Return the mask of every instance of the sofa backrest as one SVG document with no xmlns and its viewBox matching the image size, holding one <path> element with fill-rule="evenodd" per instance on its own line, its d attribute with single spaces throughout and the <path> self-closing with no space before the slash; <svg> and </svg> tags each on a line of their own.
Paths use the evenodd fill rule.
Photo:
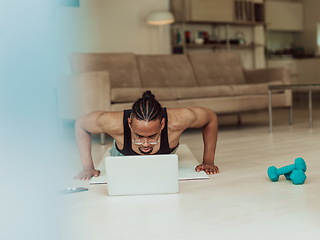
<svg viewBox="0 0 320 240">
<path fill-rule="evenodd" d="M 101 71 L 108 71 L 109 73 L 111 84 L 110 82 L 111 88 L 118 87 L 141 87 L 140 78 L 135 55 L 131 53 L 75 53 L 70 56 L 70 60 L 71 68 L 74 73 L 90 72 Z"/>
<path fill-rule="evenodd" d="M 197 83 L 192 67 L 188 58 L 186 55 L 174 55 L 136 55 L 138 65 L 140 74 L 142 87 L 148 88 L 149 87 L 188 87 L 197 86 Z"/>
<path fill-rule="evenodd" d="M 223 52 L 201 52 L 189 53 L 188 55 L 196 77 L 199 84 L 199 86 L 223 85 L 236 84 L 245 84 L 245 79 L 242 65 L 241 60 L 239 55 L 233 52 Z"/>
</svg>

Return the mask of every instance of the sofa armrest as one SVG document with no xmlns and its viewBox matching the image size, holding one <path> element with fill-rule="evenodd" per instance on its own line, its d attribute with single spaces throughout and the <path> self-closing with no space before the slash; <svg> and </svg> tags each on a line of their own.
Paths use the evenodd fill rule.
<svg viewBox="0 0 320 240">
<path fill-rule="evenodd" d="M 290 84 L 290 75 L 288 69 L 284 68 L 263 68 L 265 69 L 245 70 L 244 71 L 245 79 L 246 83 L 266 83 L 271 82 L 280 81 L 284 84 Z"/>
<path fill-rule="evenodd" d="M 57 89 L 58 115 L 60 119 L 70 120 L 74 120 L 87 113 L 95 111 L 102 110 L 109 111 L 111 103 L 111 95 L 110 86 L 109 73 L 105 71 L 101 72 L 92 72 L 69 75 L 60 77 L 58 82 Z"/>
</svg>

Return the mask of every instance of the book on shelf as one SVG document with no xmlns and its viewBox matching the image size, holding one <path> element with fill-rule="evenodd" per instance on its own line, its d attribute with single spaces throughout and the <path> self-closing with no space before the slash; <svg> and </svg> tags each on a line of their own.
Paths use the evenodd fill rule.
<svg viewBox="0 0 320 240">
<path fill-rule="evenodd" d="M 253 22 L 254 18 L 254 9 L 253 4 L 254 4 L 252 0 L 235 0 L 235 4 L 234 5 L 235 9 L 234 10 L 235 16 L 235 20 L 239 22 Z"/>
</svg>

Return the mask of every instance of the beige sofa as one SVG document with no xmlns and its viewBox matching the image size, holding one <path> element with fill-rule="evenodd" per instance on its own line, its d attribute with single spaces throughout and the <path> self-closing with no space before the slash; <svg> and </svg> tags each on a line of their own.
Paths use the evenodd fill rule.
<svg viewBox="0 0 320 240">
<path fill-rule="evenodd" d="M 71 55 L 70 62 L 73 75 L 60 78 L 58 89 L 58 96 L 59 116 L 61 120 L 74 120 L 86 113 L 99 110 L 118 111 L 131 108 L 134 101 L 140 97 L 145 90 L 151 90 L 163 107 L 184 107 L 195 105 L 206 107 L 212 109 L 219 115 L 237 114 L 250 111 L 263 110 L 268 109 L 268 85 L 291 83 L 288 71 L 283 68 L 276 68 L 252 70 L 245 70 L 242 66 L 239 55 L 231 52 L 212 52 L 210 53 L 195 53 L 184 55 L 137 55 L 130 53 L 75 53 Z M 272 104 L 274 108 L 279 107 L 292 108 L 292 94 L 290 90 L 273 93 Z M 104 135 L 102 134 L 101 139 L 104 143 Z"/>
<path fill-rule="evenodd" d="M 151 90 L 163 107 L 184 107 L 195 105 L 206 107 L 212 109 L 219 115 L 227 115 L 259 110 L 266 110 L 268 106 L 268 85 L 291 83 L 288 71 L 283 68 L 275 68 L 252 70 L 247 70 L 242 67 L 239 55 L 231 52 L 213 52 L 209 53 L 195 53 L 184 55 L 137 55 L 130 53 L 75 53 L 71 55 L 70 62 L 73 75 L 65 76 L 60 79 L 57 89 L 59 117 L 62 121 L 69 120 L 74 120 L 86 113 L 99 110 L 118 111 L 131 108 L 134 101 L 140 97 L 145 90 Z M 292 108 L 292 94 L 290 90 L 273 93 L 272 104 L 274 108 L 279 107 Z M 101 134 L 101 140 L 104 144 L 104 134 Z"/>
<path fill-rule="evenodd" d="M 87 79 L 86 85 L 82 91 L 90 94 L 80 101 L 99 102 L 95 107 L 92 103 L 91 109 L 86 108 L 84 112 L 97 109 L 111 111 L 117 111 L 130 108 L 135 100 L 140 97 L 145 90 L 151 90 L 159 101 L 164 107 L 184 107 L 192 105 L 198 105 L 212 109 L 219 115 L 232 114 L 256 110 L 264 110 L 268 108 L 268 85 L 290 83 L 289 72 L 283 68 L 276 68 L 252 70 L 245 70 L 242 66 L 239 55 L 232 52 L 211 52 L 209 53 L 195 53 L 184 55 L 137 55 L 130 53 L 75 53 L 71 55 L 70 60 L 72 71 L 76 74 L 76 78 Z M 292 95 L 290 91 L 281 91 L 272 95 L 273 107 L 292 107 Z M 101 82 L 103 76 L 105 82 Z M 100 77 L 100 82 L 96 82 Z"/>
</svg>

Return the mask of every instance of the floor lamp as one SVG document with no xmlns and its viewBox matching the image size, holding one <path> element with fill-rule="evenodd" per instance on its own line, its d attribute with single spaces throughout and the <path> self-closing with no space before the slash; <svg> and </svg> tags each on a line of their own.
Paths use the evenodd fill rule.
<svg viewBox="0 0 320 240">
<path fill-rule="evenodd" d="M 164 26 L 170 24 L 174 22 L 174 19 L 173 14 L 167 11 L 158 11 L 150 14 L 147 19 L 147 23 L 150 25 L 154 25 L 158 26 L 158 32 L 159 38 L 158 36 L 159 42 L 159 49 L 160 51 L 163 50 L 164 42 L 163 36 Z"/>
</svg>

